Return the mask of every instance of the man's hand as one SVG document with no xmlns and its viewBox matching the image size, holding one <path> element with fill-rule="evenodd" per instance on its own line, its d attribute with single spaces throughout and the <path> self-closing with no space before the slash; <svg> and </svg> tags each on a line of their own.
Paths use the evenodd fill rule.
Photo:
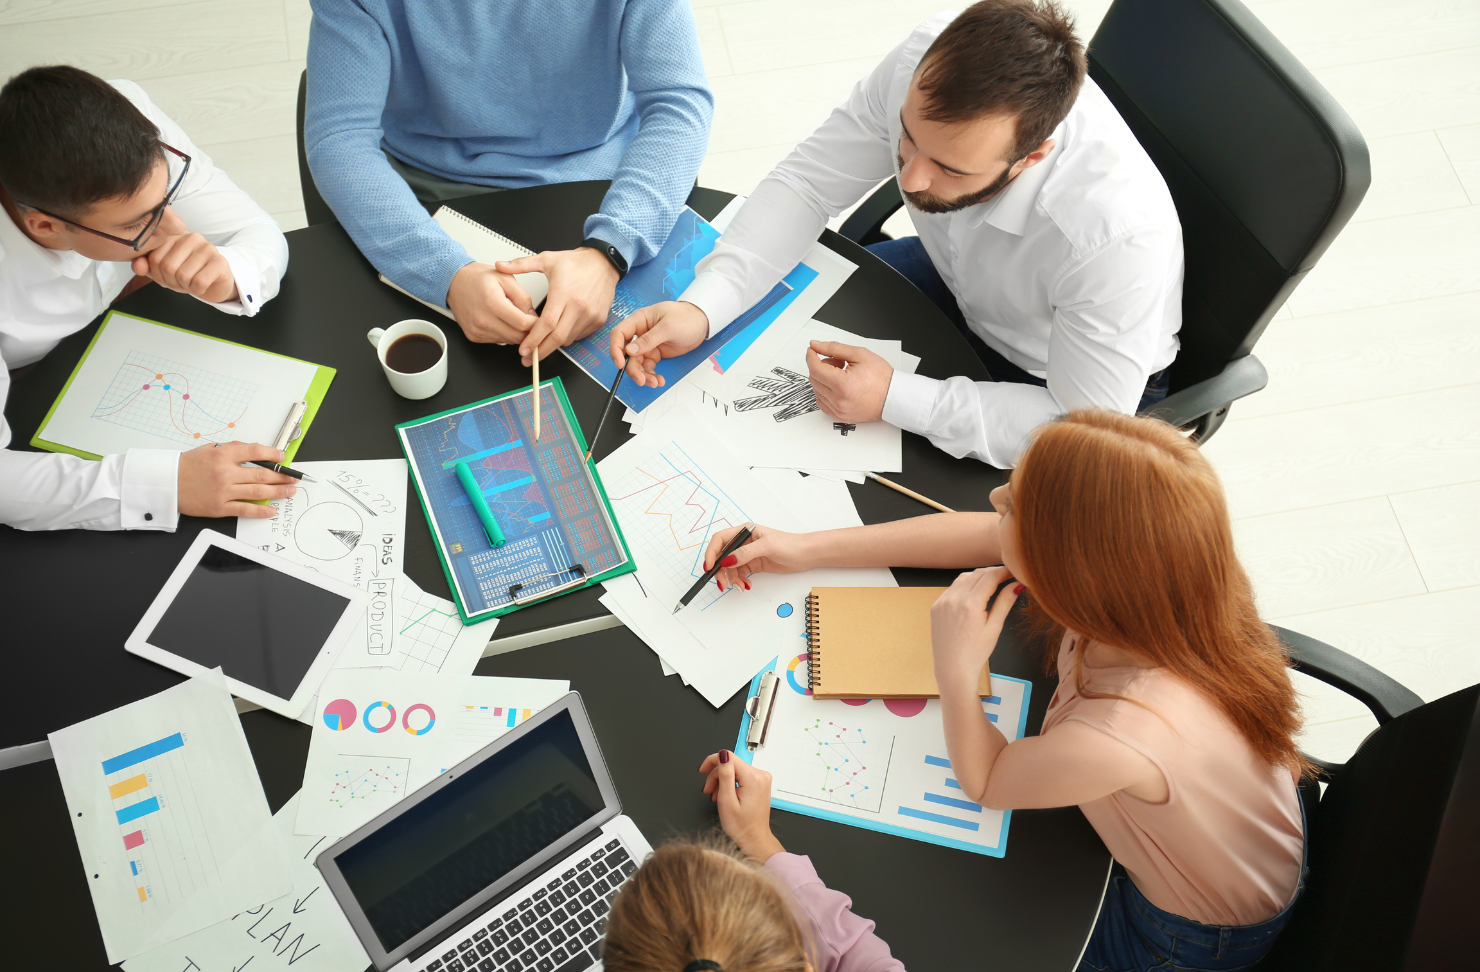
<svg viewBox="0 0 1480 972">
<path fill-rule="evenodd" d="M 810 569 L 805 554 L 805 535 L 788 533 L 753 523 L 751 539 L 722 562 L 722 569 L 715 577 L 720 591 L 736 585 L 749 590 L 749 576 L 755 572 L 789 573 Z M 705 553 L 704 566 L 706 572 L 726 545 L 744 525 L 726 529 L 713 535 Z"/>
<path fill-rule="evenodd" d="M 606 256 L 591 247 L 582 247 L 572 250 L 542 252 L 532 256 L 494 264 L 497 271 L 509 275 L 528 272 L 544 272 L 549 282 L 548 294 L 537 323 L 524 337 L 520 344 L 521 361 L 526 368 L 532 364 L 531 356 L 535 353 L 542 359 L 560 347 L 570 345 L 597 330 L 606 321 L 620 275 Z"/>
<path fill-rule="evenodd" d="M 217 303 L 238 298 L 237 285 L 227 260 L 214 246 L 198 233 L 186 233 L 170 237 L 132 260 L 132 268 L 136 274 L 148 277 L 166 288 L 197 297 L 208 302 Z"/>
<path fill-rule="evenodd" d="M 537 322 L 530 297 L 509 274 L 500 272 L 492 266 L 475 262 L 465 265 L 455 274 L 448 291 L 447 306 L 469 340 L 478 343 L 512 344 L 521 342 Z"/>
<path fill-rule="evenodd" d="M 635 312 L 613 330 L 608 349 L 615 365 L 626 370 L 628 376 L 640 386 L 661 387 L 666 381 L 654 371 L 661 358 L 675 357 L 693 350 L 707 338 L 709 326 L 707 314 L 691 302 L 669 301 L 652 305 Z"/>
<path fill-rule="evenodd" d="M 747 856 L 762 864 L 776 853 L 784 853 L 784 848 L 771 832 L 769 825 L 771 774 L 754 768 L 726 750 L 706 757 L 698 771 L 708 775 L 703 790 L 717 806 L 722 828 Z"/>
<path fill-rule="evenodd" d="M 879 355 L 866 349 L 835 342 L 813 341 L 806 355 L 810 378 L 821 410 L 833 418 L 850 423 L 866 423 L 880 420 L 893 373 L 893 367 Z"/>
<path fill-rule="evenodd" d="M 1007 616 L 1025 586 L 1014 584 L 997 591 L 998 586 L 1012 579 L 1007 567 L 997 566 L 964 573 L 940 596 L 931 608 L 931 631 L 935 675 L 943 696 L 952 688 L 967 685 L 974 692 L 981 674 L 995 648 Z"/>
<path fill-rule="evenodd" d="M 268 518 L 276 515 L 276 509 L 269 505 L 258 505 L 249 501 L 278 499 L 294 495 L 298 483 L 290 477 L 257 466 L 241 466 L 243 462 L 258 460 L 283 463 L 284 453 L 267 446 L 234 441 L 229 443 L 202 446 L 181 454 L 178 467 L 177 504 L 180 514 L 208 517 L 238 516 L 252 518 Z"/>
</svg>

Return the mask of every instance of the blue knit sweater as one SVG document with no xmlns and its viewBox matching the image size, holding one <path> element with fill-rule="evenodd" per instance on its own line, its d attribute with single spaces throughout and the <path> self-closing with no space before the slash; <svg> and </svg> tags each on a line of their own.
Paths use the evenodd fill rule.
<svg viewBox="0 0 1480 972">
<path fill-rule="evenodd" d="M 663 244 L 693 184 L 706 148 L 713 107 L 688 0 L 312 0 L 305 143 L 316 186 L 358 246 L 380 272 L 423 299 L 444 304 L 451 279 L 470 259 L 462 246 L 444 235 L 384 157 L 382 149 L 420 169 L 460 182 L 508 187 L 597 179 L 614 180 L 599 212 L 586 220 L 585 235 L 609 241 L 635 266 L 650 259 Z"/>
</svg>

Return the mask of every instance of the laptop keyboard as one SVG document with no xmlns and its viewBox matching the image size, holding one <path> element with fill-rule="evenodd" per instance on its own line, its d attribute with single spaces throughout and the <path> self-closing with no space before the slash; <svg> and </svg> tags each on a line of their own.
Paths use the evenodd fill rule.
<svg viewBox="0 0 1480 972">
<path fill-rule="evenodd" d="M 579 972 L 600 961 L 600 949 L 610 905 L 619 887 L 638 867 L 619 839 L 613 839 L 540 888 L 520 899 L 513 898 L 485 916 L 490 921 L 470 928 L 468 936 L 454 947 L 435 957 L 426 956 L 412 968 L 425 972 Z"/>
</svg>

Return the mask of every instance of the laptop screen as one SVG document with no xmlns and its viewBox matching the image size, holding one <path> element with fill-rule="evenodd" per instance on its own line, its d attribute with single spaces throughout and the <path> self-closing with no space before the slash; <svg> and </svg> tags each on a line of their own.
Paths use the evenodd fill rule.
<svg viewBox="0 0 1480 972">
<path fill-rule="evenodd" d="M 469 769 L 431 797 L 408 809 L 338 855 L 336 862 L 344 880 L 387 953 L 394 950 L 563 837 L 589 826 L 606 805 L 568 709 Z"/>
</svg>

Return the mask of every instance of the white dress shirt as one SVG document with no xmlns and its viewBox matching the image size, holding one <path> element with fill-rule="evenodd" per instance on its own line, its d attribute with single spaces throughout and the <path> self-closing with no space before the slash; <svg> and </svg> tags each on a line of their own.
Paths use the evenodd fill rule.
<svg viewBox="0 0 1480 972">
<path fill-rule="evenodd" d="M 1051 136 L 1057 145 L 1040 164 L 1024 170 L 991 200 L 956 212 L 931 216 L 905 205 L 924 247 L 974 333 L 1015 365 L 1047 381 L 1047 387 L 894 373 L 884 406 L 883 420 L 928 437 L 936 446 L 957 457 L 969 455 L 1005 469 L 1014 465 L 1036 427 L 1075 408 L 1097 406 L 1133 414 L 1150 376 L 1170 365 L 1178 352 L 1183 272 L 1182 236 L 1177 213 L 1161 175 L 1101 90 L 1087 77 L 1073 109 Z M 749 198 L 682 297 L 707 313 L 711 336 L 756 302 L 799 261 L 831 217 L 839 214 L 897 170 L 901 110 L 916 67 L 932 42 L 957 14 L 947 11 L 923 23 L 856 86 L 847 101 L 773 170 Z"/>
<path fill-rule="evenodd" d="M 174 530 L 177 523 L 177 449 L 135 449 L 94 462 L 67 455 L 11 451 L 12 429 L 0 414 L 0 523 L 27 530 L 80 528 Z M 51 250 L 34 243 L 0 210 L 0 406 L 8 399 L 10 371 L 37 361 L 61 341 L 103 313 L 134 275 L 129 262 L 96 262 L 74 251 Z M 235 278 L 239 299 L 211 305 L 229 314 L 252 316 L 276 294 L 288 261 L 288 246 L 279 226 L 165 115 L 136 83 L 110 81 L 159 128 L 161 140 L 193 158 L 189 172 L 172 207 L 192 232 L 200 233 L 224 255 Z"/>
</svg>

